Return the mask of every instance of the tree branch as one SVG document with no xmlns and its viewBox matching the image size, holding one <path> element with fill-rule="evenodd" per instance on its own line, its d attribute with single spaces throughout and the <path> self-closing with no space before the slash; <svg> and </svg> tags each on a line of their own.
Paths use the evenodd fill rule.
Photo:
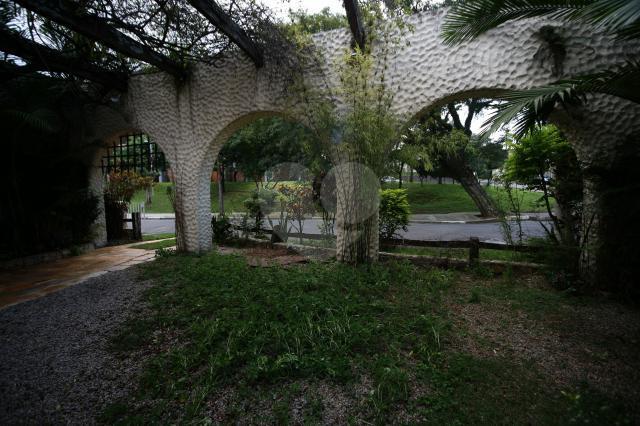
<svg viewBox="0 0 640 426">
<path fill-rule="evenodd" d="M 188 2 L 234 43 L 251 58 L 257 68 L 263 67 L 264 63 L 263 53 L 259 47 L 246 33 L 239 25 L 235 23 L 227 13 L 213 0 L 188 0 Z"/>
<path fill-rule="evenodd" d="M 0 50 L 22 58 L 30 64 L 26 67 L 31 67 L 31 71 L 39 70 L 65 73 L 96 82 L 104 86 L 126 91 L 127 85 L 127 74 L 104 69 L 90 63 L 63 53 L 25 38 L 16 32 L 0 27 Z M 16 67 L 15 70 L 26 71 L 25 67 Z"/>
<path fill-rule="evenodd" d="M 185 78 L 185 70 L 180 64 L 161 54 L 117 30 L 98 16 L 83 12 L 78 5 L 67 0 L 50 1 L 46 0 L 13 0 L 18 4 L 31 11 L 61 24 L 78 33 L 95 40 L 127 56 L 146 62 L 180 78 Z"/>
<path fill-rule="evenodd" d="M 363 24 L 361 12 L 358 5 L 357 0 L 343 0 L 343 4 L 346 11 L 347 16 L 350 28 L 353 35 L 355 41 L 360 50 L 364 51 L 365 47 L 365 39 L 366 35 Z"/>
</svg>

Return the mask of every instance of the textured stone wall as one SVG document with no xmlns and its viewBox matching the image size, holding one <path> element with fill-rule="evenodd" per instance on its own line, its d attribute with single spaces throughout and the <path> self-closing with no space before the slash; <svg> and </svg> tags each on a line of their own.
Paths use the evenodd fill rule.
<svg viewBox="0 0 640 426">
<path fill-rule="evenodd" d="M 624 62 L 626 54 L 637 50 L 640 46 L 615 42 L 610 38 L 579 27 L 568 27 L 541 20 L 522 21 L 500 27 L 471 42 L 451 48 L 443 45 L 439 35 L 444 14 L 425 13 L 411 17 L 408 21 L 414 28 L 406 37 L 409 46 L 392 51 L 388 61 L 387 80 L 396 93 L 393 110 L 410 120 L 424 111 L 451 100 L 475 96 L 489 96 L 505 89 L 526 88 L 547 83 L 565 75 L 596 70 L 605 65 Z M 102 135 L 118 133 L 128 126 L 149 134 L 165 153 L 175 173 L 176 187 L 180 193 L 184 218 L 185 249 L 196 252 L 208 250 L 211 246 L 209 177 L 212 165 L 221 147 L 233 132 L 258 117 L 283 113 L 286 102 L 286 88 L 276 69 L 269 65 L 258 71 L 246 57 L 229 57 L 221 67 L 195 64 L 190 82 L 178 85 L 171 76 L 161 73 L 141 75 L 131 78 L 123 115 L 127 124 L 114 124 L 110 119 L 96 124 Z M 326 80 L 329 85 L 335 84 L 336 76 L 331 66 L 349 47 L 350 35 L 345 29 L 317 34 L 313 40 L 326 60 L 320 65 L 327 79 L 319 79 L 316 70 L 312 70 L 307 80 L 316 85 Z M 562 69 L 558 69 L 548 45 L 540 35 L 550 27 L 565 40 L 566 52 Z"/>
</svg>

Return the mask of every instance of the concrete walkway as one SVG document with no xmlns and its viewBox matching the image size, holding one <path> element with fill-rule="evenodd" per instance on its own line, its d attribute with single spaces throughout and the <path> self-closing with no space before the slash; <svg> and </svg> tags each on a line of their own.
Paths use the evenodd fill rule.
<svg viewBox="0 0 640 426">
<path fill-rule="evenodd" d="M 156 252 L 132 248 L 128 244 L 97 249 L 81 255 L 13 270 L 0 271 L 0 309 L 16 304 L 41 297 L 111 271 L 121 270 L 137 264 L 153 260 Z"/>
</svg>

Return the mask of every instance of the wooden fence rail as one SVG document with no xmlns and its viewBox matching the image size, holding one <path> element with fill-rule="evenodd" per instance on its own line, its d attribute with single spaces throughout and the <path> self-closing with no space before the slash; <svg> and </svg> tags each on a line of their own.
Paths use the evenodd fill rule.
<svg viewBox="0 0 640 426">
<path fill-rule="evenodd" d="M 380 248 L 422 247 L 437 248 L 456 248 L 469 250 L 469 265 L 476 265 L 479 261 L 481 249 L 501 250 L 525 253 L 535 253 L 541 251 L 543 248 L 539 246 L 521 245 L 510 245 L 498 243 L 482 242 L 476 237 L 472 237 L 468 240 L 454 240 L 450 241 L 430 240 L 396 239 L 380 239 Z M 327 236 L 318 234 L 298 233 L 288 233 L 287 238 L 295 239 L 299 238 L 311 240 L 319 240 L 326 239 Z M 274 235 L 274 231 L 269 229 L 262 229 L 261 233 L 272 235 L 271 242 L 277 242 L 281 240 Z M 238 230 L 242 230 L 241 226 L 233 225 L 234 229 Z M 250 232 L 255 232 L 255 229 L 251 229 Z M 335 236 L 331 236 L 330 239 L 335 239 Z"/>
</svg>

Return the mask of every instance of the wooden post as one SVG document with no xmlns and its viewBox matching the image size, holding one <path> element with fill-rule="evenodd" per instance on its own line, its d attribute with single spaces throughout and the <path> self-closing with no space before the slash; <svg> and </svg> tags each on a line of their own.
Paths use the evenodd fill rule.
<svg viewBox="0 0 640 426">
<path fill-rule="evenodd" d="M 470 239 L 469 258 L 469 265 L 470 267 L 477 266 L 479 262 L 479 253 L 480 245 L 479 238 L 477 237 L 471 237 Z"/>
<path fill-rule="evenodd" d="M 132 225 L 133 235 L 133 239 L 137 241 L 141 241 L 142 239 L 141 222 L 141 213 L 139 212 L 133 212 L 131 213 Z"/>
</svg>

